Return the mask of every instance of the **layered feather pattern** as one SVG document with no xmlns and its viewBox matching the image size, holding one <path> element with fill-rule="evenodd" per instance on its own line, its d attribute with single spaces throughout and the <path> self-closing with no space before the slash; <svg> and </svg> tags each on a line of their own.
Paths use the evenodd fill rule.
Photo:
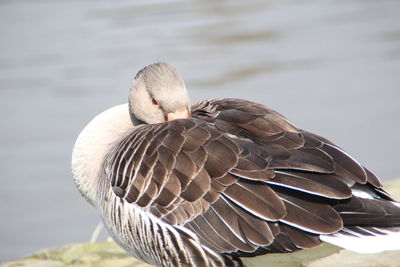
<svg viewBox="0 0 400 267">
<path fill-rule="evenodd" d="M 321 243 L 319 236 L 338 233 L 355 226 L 363 228 L 400 226 L 400 209 L 391 203 L 391 199 L 382 188 L 378 179 L 341 149 L 328 140 L 297 128 L 280 114 L 262 105 L 247 101 L 234 99 L 204 101 L 192 107 L 192 118 L 141 126 L 132 132 L 116 145 L 107 158 L 105 174 L 114 194 L 128 205 L 137 207 L 170 225 L 187 229 L 196 235 L 202 245 L 216 252 L 237 256 L 251 256 L 274 252 L 286 252 L 313 247 Z M 376 194 L 373 199 L 365 199 L 352 195 L 353 186 Z"/>
</svg>

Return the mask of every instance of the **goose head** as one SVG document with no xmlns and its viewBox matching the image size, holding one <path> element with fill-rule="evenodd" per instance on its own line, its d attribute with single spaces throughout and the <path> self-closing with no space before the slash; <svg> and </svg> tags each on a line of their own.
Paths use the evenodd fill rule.
<svg viewBox="0 0 400 267">
<path fill-rule="evenodd" d="M 190 102 L 184 82 L 174 67 L 166 63 L 154 63 L 140 70 L 135 77 L 129 92 L 129 109 L 131 120 L 134 125 L 145 123 L 149 124 L 160 123 L 171 120 L 183 118 L 189 118 L 190 110 Z"/>
</svg>

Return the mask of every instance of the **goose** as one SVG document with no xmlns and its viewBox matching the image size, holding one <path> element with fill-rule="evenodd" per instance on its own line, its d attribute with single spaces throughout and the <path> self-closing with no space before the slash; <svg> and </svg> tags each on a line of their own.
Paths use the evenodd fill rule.
<svg viewBox="0 0 400 267">
<path fill-rule="evenodd" d="M 175 68 L 166 63 L 155 63 L 145 67 L 137 73 L 130 88 L 128 103 L 113 107 L 96 116 L 79 134 L 72 152 L 72 170 L 76 187 L 87 201 L 96 208 L 113 239 L 132 256 L 155 266 L 244 266 L 246 258 L 256 259 L 264 254 L 293 252 L 318 246 L 325 242 L 361 253 L 371 253 L 400 248 L 400 205 L 384 189 L 376 176 L 330 140 L 298 128 L 281 114 L 259 103 L 233 98 L 205 100 L 191 106 L 184 82 Z"/>
</svg>

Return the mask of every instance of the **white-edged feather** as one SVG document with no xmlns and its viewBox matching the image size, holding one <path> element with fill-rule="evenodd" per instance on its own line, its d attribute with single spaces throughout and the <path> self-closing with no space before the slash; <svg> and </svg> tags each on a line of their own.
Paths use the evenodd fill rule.
<svg viewBox="0 0 400 267">
<path fill-rule="evenodd" d="M 373 196 L 375 195 L 373 195 L 369 192 L 363 190 L 352 188 L 352 195 L 365 199 L 371 199 L 378 198 Z"/>
</svg>

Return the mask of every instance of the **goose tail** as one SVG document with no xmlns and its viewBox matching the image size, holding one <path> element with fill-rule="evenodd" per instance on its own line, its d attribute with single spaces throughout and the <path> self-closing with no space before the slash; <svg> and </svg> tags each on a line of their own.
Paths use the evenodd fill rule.
<svg viewBox="0 0 400 267">
<path fill-rule="evenodd" d="M 388 228 L 381 228 L 373 227 L 369 228 L 355 227 L 353 228 L 346 228 L 338 233 L 330 235 L 324 235 L 320 236 L 320 239 L 325 242 L 350 250 L 354 252 L 366 254 L 369 253 L 378 253 L 386 251 L 395 250 L 400 250 L 400 227 Z"/>
</svg>

